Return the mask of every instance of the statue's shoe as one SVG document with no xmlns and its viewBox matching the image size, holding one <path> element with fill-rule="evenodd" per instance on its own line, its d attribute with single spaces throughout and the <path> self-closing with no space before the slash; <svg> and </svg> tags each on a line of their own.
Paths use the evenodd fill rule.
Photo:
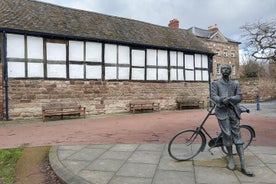
<svg viewBox="0 0 276 184">
<path fill-rule="evenodd" d="M 235 164 L 233 159 L 231 160 L 229 160 L 227 167 L 229 170 L 234 170 L 235 168 Z"/>
<path fill-rule="evenodd" d="M 253 177 L 254 176 L 255 176 L 253 172 L 246 169 L 243 169 L 242 167 L 241 172 L 247 176 Z"/>
</svg>

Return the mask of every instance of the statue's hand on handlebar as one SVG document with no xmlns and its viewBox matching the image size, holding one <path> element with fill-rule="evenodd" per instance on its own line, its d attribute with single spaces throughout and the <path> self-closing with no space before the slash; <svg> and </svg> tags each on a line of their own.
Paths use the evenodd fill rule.
<svg viewBox="0 0 276 184">
<path fill-rule="evenodd" d="M 229 102 L 230 98 L 229 97 L 225 97 L 222 99 L 222 103 L 225 105 L 229 105 L 230 104 L 230 100 Z"/>
</svg>

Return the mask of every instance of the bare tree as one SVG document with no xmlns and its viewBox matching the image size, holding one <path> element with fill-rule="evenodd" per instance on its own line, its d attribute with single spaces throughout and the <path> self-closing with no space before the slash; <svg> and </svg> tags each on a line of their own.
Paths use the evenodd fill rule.
<svg viewBox="0 0 276 184">
<path fill-rule="evenodd" d="M 274 62 L 276 62 L 276 19 L 274 19 L 270 22 L 265 22 L 259 21 L 256 23 L 246 24 L 240 28 L 244 31 L 244 35 L 243 35 L 246 40 L 247 51 L 249 52 L 252 57 L 256 60 Z"/>
</svg>

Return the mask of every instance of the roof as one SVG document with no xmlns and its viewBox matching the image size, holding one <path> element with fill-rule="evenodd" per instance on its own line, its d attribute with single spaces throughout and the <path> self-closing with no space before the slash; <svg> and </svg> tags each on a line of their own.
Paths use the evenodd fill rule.
<svg viewBox="0 0 276 184">
<path fill-rule="evenodd" d="M 18 30 L 28 32 L 44 33 L 51 34 L 69 36 L 79 38 L 85 38 L 102 40 L 106 40 L 125 43 L 146 45 L 195 51 L 208 54 L 213 54 L 210 50 L 201 43 L 202 42 L 187 30 L 181 29 L 176 29 L 152 24 L 139 21 L 96 13 L 87 11 L 72 9 L 31 0 L 0 0 L 0 30 Z"/>
<path fill-rule="evenodd" d="M 203 29 L 196 27 L 192 27 L 187 30 L 189 30 L 196 36 L 203 38 L 211 39 L 214 35 L 219 33 L 226 41 L 231 42 L 238 43 L 238 44 L 241 42 L 236 41 L 226 37 L 219 31 L 215 31 Z"/>
</svg>

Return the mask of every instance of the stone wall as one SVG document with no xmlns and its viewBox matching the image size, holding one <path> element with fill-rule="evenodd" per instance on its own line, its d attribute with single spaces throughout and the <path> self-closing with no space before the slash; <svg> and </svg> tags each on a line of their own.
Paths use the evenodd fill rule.
<svg viewBox="0 0 276 184">
<path fill-rule="evenodd" d="M 180 96 L 187 95 L 194 96 L 204 101 L 206 106 L 207 97 L 209 96 L 209 84 L 206 82 L 177 82 L 173 83 L 151 82 L 131 82 L 127 81 L 121 82 L 104 82 L 76 80 L 72 81 L 68 80 L 64 81 L 60 80 L 9 80 L 9 111 L 10 119 L 41 117 L 41 107 L 46 104 L 56 102 L 76 102 L 87 108 L 87 114 L 97 114 L 123 112 L 128 111 L 128 105 L 131 100 L 146 99 L 153 100 L 160 103 L 161 110 L 171 110 L 176 108 L 176 98 Z"/>
<path fill-rule="evenodd" d="M 240 84 L 242 89 L 243 95 L 243 101 L 246 102 L 256 102 L 256 96 L 259 95 L 260 99 L 260 101 L 265 101 L 273 99 L 276 99 L 276 79 L 272 78 L 263 78 L 257 79 L 259 78 L 254 78 L 252 79 L 242 79 L 240 80 Z"/>
</svg>

